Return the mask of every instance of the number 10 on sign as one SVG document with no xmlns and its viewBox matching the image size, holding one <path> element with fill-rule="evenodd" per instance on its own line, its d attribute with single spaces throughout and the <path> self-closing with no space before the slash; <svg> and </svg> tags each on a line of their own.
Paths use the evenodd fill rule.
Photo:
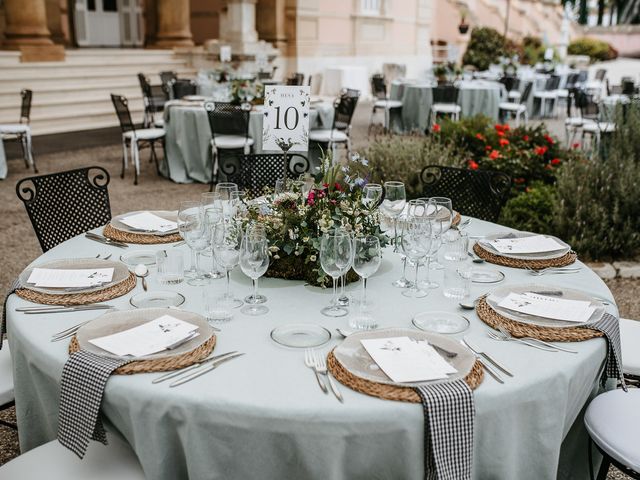
<svg viewBox="0 0 640 480">
<path fill-rule="evenodd" d="M 289 151 L 306 152 L 308 148 L 309 114 L 310 90 L 308 86 L 267 86 L 265 94 L 265 102 L 263 128 L 263 151 Z"/>
</svg>

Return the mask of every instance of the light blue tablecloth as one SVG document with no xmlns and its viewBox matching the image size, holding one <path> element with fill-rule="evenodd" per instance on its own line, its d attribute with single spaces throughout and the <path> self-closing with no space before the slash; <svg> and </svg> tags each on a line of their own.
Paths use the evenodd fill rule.
<svg viewBox="0 0 640 480">
<path fill-rule="evenodd" d="M 218 370 L 173 390 L 165 384 L 151 385 L 156 374 L 113 376 L 106 386 L 102 412 L 133 446 L 149 480 L 271 479 L 340 480 L 362 479 L 423 480 L 423 414 L 421 405 L 377 399 L 342 387 L 344 405 L 319 390 L 312 373 L 303 363 L 303 352 L 278 346 L 269 338 L 273 327 L 294 322 L 319 324 L 331 330 L 348 325 L 346 318 L 324 318 L 319 310 L 330 301 L 331 292 L 292 281 L 263 278 L 259 285 L 271 312 L 261 317 L 248 317 L 236 311 L 234 320 L 221 326 L 215 352 L 243 351 L 246 355 L 221 366 Z M 379 325 L 411 328 L 411 317 L 420 312 L 439 309 L 466 314 L 472 324 L 466 334 L 515 374 L 501 385 L 488 376 L 474 393 L 476 409 L 473 470 L 474 479 L 587 479 L 587 434 L 582 422 L 582 409 L 595 392 L 606 352 L 606 342 L 602 338 L 567 345 L 579 354 L 545 352 L 510 342 L 494 342 L 487 337 L 488 328 L 475 314 L 458 310 L 456 302 L 442 296 L 441 289 L 431 291 L 425 299 L 408 299 L 389 284 L 401 274 L 400 258 L 387 249 L 380 270 L 368 283 Z M 14 295 L 8 301 L 8 330 L 14 370 L 16 404 L 22 451 L 26 451 L 56 438 L 60 377 L 67 354 L 68 342 L 50 343 L 51 334 L 101 314 L 96 312 L 28 316 L 14 311 L 30 304 Z M 534 282 L 549 287 L 568 286 L 611 299 L 611 293 L 596 274 L 584 267 L 574 275 L 536 277 Z M 91 241 L 79 236 L 60 245 L 33 262 L 81 256 L 91 257 L 111 250 L 116 258 L 124 251 Z M 184 283 L 174 287 L 159 287 L 154 268 L 149 279 L 150 290 L 177 290 L 187 298 L 181 309 L 203 312 L 202 291 L 224 291 L 224 279 L 206 287 L 192 287 Z M 531 283 L 535 279 L 523 270 L 485 265 L 505 272 L 505 284 Z M 240 299 L 251 291 L 250 281 L 237 270 L 232 273 L 232 289 Z M 505 230 L 495 225 L 474 219 L 468 229 L 470 234 L 487 234 Z M 122 310 L 130 309 L 129 296 L 143 291 L 139 284 L 132 293 L 108 302 Z M 132 245 L 127 251 L 164 249 L 163 245 Z M 491 290 L 491 285 L 473 285 L 471 293 L 474 297 Z M 434 281 L 442 282 L 442 272 L 432 272 Z M 338 344 L 334 338 L 323 351 Z M 165 207 L 176 208 L 179 198 Z M 359 285 L 351 285 L 349 291 L 358 292 Z M 179 247 L 187 255 L 187 246 Z"/>
<path fill-rule="evenodd" d="M 209 183 L 211 178 L 211 134 L 206 112 L 201 105 L 187 105 L 183 102 L 177 101 L 167 102 L 164 110 L 165 126 L 165 156 L 166 160 L 160 167 L 161 174 L 178 183 L 189 183 L 194 182 Z M 333 117 L 333 107 L 328 104 L 319 104 L 310 110 L 310 129 L 319 128 L 331 128 Z M 250 114 L 249 135 L 254 141 L 252 152 L 257 153 L 262 153 L 262 134 L 263 114 L 260 106 Z M 226 154 L 221 151 L 221 157 Z"/>
<path fill-rule="evenodd" d="M 4 179 L 6 178 L 8 169 L 7 170 L 6 156 L 2 139 L 0 137 L 0 179 Z"/>
</svg>

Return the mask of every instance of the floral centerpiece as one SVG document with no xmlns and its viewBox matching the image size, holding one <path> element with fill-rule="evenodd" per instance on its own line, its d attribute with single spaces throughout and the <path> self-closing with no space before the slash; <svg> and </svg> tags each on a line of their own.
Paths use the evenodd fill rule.
<svg viewBox="0 0 640 480">
<path fill-rule="evenodd" d="M 264 99 L 264 85 L 258 81 L 250 79 L 235 79 L 231 81 L 231 89 L 232 103 L 239 104 L 246 102 L 254 104 L 262 104 Z"/>
<path fill-rule="evenodd" d="M 378 212 L 376 206 L 369 208 L 364 206 L 361 200 L 363 187 L 367 184 L 367 178 L 360 173 L 367 164 L 366 160 L 355 155 L 345 165 L 332 165 L 330 156 L 326 156 L 322 161 L 321 172 L 315 180 L 309 180 L 306 188 L 295 188 L 288 192 L 268 196 L 270 200 L 268 204 L 249 206 L 245 222 L 257 221 L 265 225 L 271 260 L 266 276 L 289 279 L 304 280 L 313 285 L 320 286 L 328 286 L 330 279 L 321 268 L 319 252 L 322 234 L 340 227 L 355 236 L 373 235 L 379 238 L 381 246 L 388 244 L 388 238 L 381 232 Z M 352 281 L 358 278 L 351 270 L 347 277 L 347 281 Z"/>
</svg>

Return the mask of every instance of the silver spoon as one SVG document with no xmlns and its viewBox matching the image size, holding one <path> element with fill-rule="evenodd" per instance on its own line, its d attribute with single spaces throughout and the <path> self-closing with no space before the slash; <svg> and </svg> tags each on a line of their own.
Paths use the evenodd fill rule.
<svg viewBox="0 0 640 480">
<path fill-rule="evenodd" d="M 142 282 L 142 286 L 144 291 L 147 291 L 148 289 L 147 283 L 145 277 L 149 275 L 149 271 L 147 267 L 143 264 L 137 264 L 134 270 L 135 275 L 140 278 L 141 278 Z"/>
<path fill-rule="evenodd" d="M 471 301 L 468 300 L 459 302 L 459 306 L 464 309 L 469 310 L 474 310 L 476 305 L 479 300 L 487 295 L 488 294 L 482 294 L 476 298 Z"/>
</svg>

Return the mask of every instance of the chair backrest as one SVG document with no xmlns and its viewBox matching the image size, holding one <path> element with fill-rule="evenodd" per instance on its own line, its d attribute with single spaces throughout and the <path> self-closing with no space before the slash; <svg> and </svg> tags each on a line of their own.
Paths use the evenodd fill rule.
<svg viewBox="0 0 640 480">
<path fill-rule="evenodd" d="M 580 110 L 580 114 L 582 118 L 598 121 L 599 119 L 599 108 L 598 104 L 595 100 L 592 95 L 583 90 L 577 90 L 575 97 L 575 103 L 576 107 Z"/>
<path fill-rule="evenodd" d="M 602 81 L 605 77 L 607 72 L 606 69 L 599 69 L 596 71 L 595 78 L 597 80 Z"/>
<path fill-rule="evenodd" d="M 177 79 L 172 82 L 173 98 L 180 99 L 188 95 L 197 95 L 197 85 L 194 80 L 184 79 Z"/>
<path fill-rule="evenodd" d="M 25 178 L 19 181 L 16 186 L 17 197 L 23 202 L 43 251 L 47 251 L 62 242 L 87 231 L 107 224 L 111 218 L 111 213 L 108 190 L 110 177 L 107 171 L 101 167 L 93 166 L 51 174 Z"/>
<path fill-rule="evenodd" d="M 287 80 L 287 85 L 292 86 L 300 86 L 304 85 L 304 79 L 305 75 L 302 73 L 297 72 L 288 77 Z"/>
<path fill-rule="evenodd" d="M 579 81 L 580 77 L 580 73 L 572 73 L 567 76 L 567 79 L 565 87 L 568 90 L 575 88 L 576 85 Z"/>
<path fill-rule="evenodd" d="M 351 125 L 351 121 L 357 105 L 360 94 L 360 90 L 350 89 L 346 89 L 341 92 L 340 96 L 334 103 L 334 108 L 333 129 L 343 130 L 349 130 Z"/>
<path fill-rule="evenodd" d="M 508 92 L 518 88 L 517 84 L 518 82 L 518 78 L 514 76 L 510 75 L 503 75 L 505 76 L 501 77 L 499 81 L 503 84 Z"/>
<path fill-rule="evenodd" d="M 250 110 L 235 104 L 224 102 L 205 102 L 204 107 L 207 114 L 212 137 L 215 140 L 216 135 L 236 135 L 248 137 Z"/>
<path fill-rule="evenodd" d="M 577 83 L 583 83 L 587 81 L 588 79 L 588 71 L 586 70 L 581 70 L 578 74 L 578 78 Z"/>
<path fill-rule="evenodd" d="M 423 196 L 429 197 L 440 196 L 450 198 L 454 209 L 464 215 L 471 216 L 484 220 L 494 222 L 498 220 L 501 210 L 508 197 L 511 186 L 511 178 L 503 172 L 484 170 L 472 170 L 460 168 L 431 165 L 424 168 L 421 173 L 421 179 L 424 185 Z"/>
<path fill-rule="evenodd" d="M 161 81 L 162 84 L 166 84 L 173 80 L 177 80 L 177 76 L 176 72 L 172 71 L 163 71 L 159 74 Z"/>
<path fill-rule="evenodd" d="M 387 96 L 387 90 L 384 76 L 379 74 L 374 74 L 371 78 L 371 87 L 373 96 L 378 99 L 382 100 L 386 100 Z"/>
<path fill-rule="evenodd" d="M 30 115 L 32 100 L 33 92 L 28 89 L 23 89 L 21 92 L 21 105 L 20 124 L 24 123 L 29 124 L 30 120 Z"/>
<path fill-rule="evenodd" d="M 453 85 L 439 85 L 432 88 L 433 103 L 455 104 L 457 102 L 459 90 Z"/>
<path fill-rule="evenodd" d="M 140 73 L 139 72 L 137 76 L 139 81 L 139 82 L 142 92 L 144 98 L 147 98 L 151 96 L 151 87 L 150 83 L 144 74 Z"/>
<path fill-rule="evenodd" d="M 134 130 L 135 132 L 135 127 L 130 114 L 126 97 L 119 95 L 111 94 L 111 99 L 117 114 L 121 129 L 123 133 L 129 131 Z"/>
<path fill-rule="evenodd" d="M 560 80 L 561 80 L 560 76 L 556 75 L 551 75 L 547 80 L 545 84 L 545 91 L 553 91 L 559 88 Z"/>
<path fill-rule="evenodd" d="M 633 79 L 623 77 L 622 80 L 622 94 L 632 96 L 635 92 L 635 84 L 633 80 Z"/>
<path fill-rule="evenodd" d="M 523 93 L 520 98 L 520 103 L 522 104 L 526 104 L 530 96 L 532 90 L 533 82 L 529 81 L 526 85 L 524 89 Z"/>
<path fill-rule="evenodd" d="M 246 190 L 249 197 L 254 198 L 263 194 L 265 187 L 274 187 L 278 179 L 282 178 L 283 170 L 284 155 L 280 153 L 272 153 L 268 154 L 237 155 L 238 164 L 221 164 L 221 171 L 227 175 L 228 180 L 238 184 L 240 188 Z M 309 172 L 310 168 L 310 162 L 303 154 L 291 153 L 286 156 L 288 161 L 287 170 L 287 178 L 296 179 L 302 174 Z"/>
</svg>

